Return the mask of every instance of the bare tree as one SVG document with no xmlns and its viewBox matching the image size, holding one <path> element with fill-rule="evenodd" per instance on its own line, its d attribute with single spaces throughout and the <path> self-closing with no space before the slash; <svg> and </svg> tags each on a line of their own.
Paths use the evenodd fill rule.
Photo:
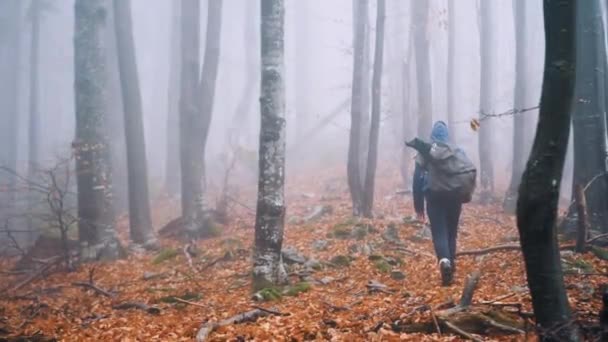
<svg viewBox="0 0 608 342">
<path fill-rule="evenodd" d="M 531 153 L 522 178 L 517 205 L 517 222 L 534 312 L 539 331 L 541 341 L 578 341 L 570 311 L 563 278 L 557 235 L 555 227 L 559 195 L 560 183 L 568 141 L 570 126 L 570 110 L 574 96 L 576 53 L 576 1 L 544 1 L 544 13 L 546 46 L 545 65 L 539 119 L 535 138 Z"/>
<path fill-rule="evenodd" d="M 183 0 L 181 6 L 181 40 L 180 113 L 180 136 L 181 192 L 182 216 L 185 229 L 190 235 L 199 235 L 205 225 L 202 205 L 203 197 L 202 181 L 203 173 L 203 154 L 201 150 L 202 142 L 201 137 L 202 119 L 198 100 L 199 94 L 198 74 L 200 61 L 199 47 L 200 43 L 200 0 Z"/>
<path fill-rule="evenodd" d="M 363 200 L 363 216 L 370 218 L 373 216 L 373 205 L 375 185 L 375 181 L 380 124 L 382 79 L 384 43 L 385 20 L 386 4 L 385 0 L 378 0 L 377 9 L 376 32 L 373 75 L 372 86 L 372 105 L 371 122 L 369 136 L 369 146 L 364 187 Z"/>
<path fill-rule="evenodd" d="M 516 53 L 515 70 L 516 76 L 514 90 L 514 105 L 515 109 L 522 109 L 526 106 L 528 89 L 527 74 L 527 70 L 526 37 L 527 31 L 526 8 L 525 0 L 513 0 L 513 4 L 515 35 L 515 45 Z M 513 155 L 511 180 L 503 205 L 503 209 L 509 213 L 514 213 L 516 208 L 517 198 L 517 191 L 523 171 L 525 167 L 525 158 L 524 154 L 525 146 L 525 117 L 520 114 L 514 116 L 513 120 L 514 124 L 513 139 Z"/>
<path fill-rule="evenodd" d="M 261 94 L 260 99 L 261 121 L 259 152 L 259 174 L 255 232 L 255 245 L 253 267 L 253 289 L 257 290 L 287 281 L 287 276 L 282 263 L 281 251 L 283 239 L 285 213 L 284 198 L 285 144 L 285 94 L 283 73 L 284 67 L 284 17 L 285 9 L 283 0 L 261 0 Z"/>
<path fill-rule="evenodd" d="M 99 13 L 107 13 L 106 0 L 75 0 L 75 17 L 74 47 L 75 81 L 76 135 L 73 145 L 76 162 L 78 197 L 79 236 L 83 249 L 83 258 L 88 259 L 111 259 L 119 257 L 121 249 L 116 236 L 114 212 L 112 202 L 112 183 L 110 157 L 106 127 L 107 123 L 106 102 L 105 96 L 107 84 L 106 76 L 105 53 L 102 32 L 107 19 Z"/>
<path fill-rule="evenodd" d="M 310 36 L 308 22 L 311 18 L 309 11 L 310 2 L 304 1 L 297 1 L 294 5 L 296 8 L 296 16 L 295 20 L 296 32 L 296 56 L 297 60 L 296 77 L 297 81 L 295 85 L 296 89 L 296 140 L 299 141 L 302 139 L 303 135 L 308 129 L 308 123 L 312 114 L 310 106 L 311 99 L 310 95 L 310 74 L 311 70 L 310 53 Z"/>
<path fill-rule="evenodd" d="M 362 214 L 363 204 L 363 189 L 360 165 L 360 161 L 361 155 L 360 151 L 361 129 L 361 122 L 364 111 L 361 102 L 361 98 L 363 90 L 364 46 L 365 26 L 361 24 L 354 26 L 355 30 L 354 34 L 353 71 L 352 93 L 351 100 L 351 126 L 350 130 L 347 169 L 347 174 L 349 189 L 353 205 L 353 216 L 359 216 Z M 358 18 L 356 21 L 362 23 L 367 18 L 368 4 L 368 0 L 362 0 L 357 2 L 355 10 Z"/>
<path fill-rule="evenodd" d="M 244 9 L 246 16 L 243 27 L 243 31 L 245 63 L 245 80 L 241 94 L 237 103 L 231 125 L 231 130 L 228 135 L 229 145 L 233 145 L 238 142 L 237 137 L 239 137 L 247 127 L 250 120 L 249 116 L 259 85 L 259 72 L 256 71 L 259 66 L 259 57 L 256 52 L 259 45 L 259 26 L 257 25 L 259 16 L 259 0 L 252 0 L 246 2 Z"/>
<path fill-rule="evenodd" d="M 180 78 L 180 54 L 181 50 L 180 43 L 180 23 L 181 1 L 172 1 L 171 31 L 170 38 L 170 59 L 169 74 L 167 120 L 167 142 L 166 157 L 165 180 L 165 188 L 169 195 L 174 196 L 180 194 L 179 131 L 179 100 Z"/>
<path fill-rule="evenodd" d="M 203 176 L 205 175 L 205 149 L 210 128 L 212 118 L 217 76 L 219 63 L 221 34 L 222 16 L 222 0 L 208 0 L 206 37 L 204 59 L 200 76 L 199 90 L 200 92 L 200 115 L 202 116 L 201 139 L 202 152 Z"/>
<path fill-rule="evenodd" d="M 492 58 L 492 52 L 494 51 L 492 31 L 494 26 L 492 22 L 492 8 L 491 1 L 480 1 L 480 25 L 479 29 L 480 39 L 481 71 L 480 96 L 480 116 L 483 117 L 484 113 L 490 113 L 492 104 L 492 90 L 493 84 L 492 75 L 493 71 Z M 479 130 L 479 143 L 478 143 L 480 162 L 480 167 L 481 201 L 484 202 L 490 201 L 494 191 L 494 174 L 492 158 L 492 134 L 490 122 L 486 120 Z"/>
<path fill-rule="evenodd" d="M 29 85 L 29 100 L 28 159 L 28 177 L 32 178 L 40 160 L 39 152 L 40 126 L 39 99 L 39 58 L 40 36 L 40 23 L 43 0 L 32 0 L 30 4 L 29 11 L 31 23 L 30 48 Z M 28 229 L 33 232 L 29 233 L 31 244 L 35 241 L 36 235 L 34 231 L 34 223 L 31 217 L 28 221 Z M 33 210 L 34 204 L 34 194 L 30 194 L 28 201 L 28 207 Z"/>
<path fill-rule="evenodd" d="M 456 12 L 455 0 L 448 0 L 448 47 L 447 78 L 447 108 L 448 126 L 450 129 L 450 137 L 453 142 L 456 142 L 457 138 L 456 134 L 455 117 L 455 91 L 456 83 L 455 85 L 456 58 L 456 19 L 455 10 Z"/>
<path fill-rule="evenodd" d="M 414 50 L 416 62 L 416 72 L 418 100 L 418 136 L 428 136 L 431 130 L 433 117 L 432 112 L 432 88 L 430 66 L 429 44 L 428 39 L 429 1 L 411 1 L 411 11 L 413 27 Z"/>
<path fill-rule="evenodd" d="M 599 1 L 579 1 L 577 9 L 578 13 L 577 24 L 577 72 L 575 101 L 572 114 L 574 151 L 574 173 L 572 189 L 589 184 L 589 188 L 585 191 L 590 228 L 608 232 L 608 200 L 605 196 L 608 192 L 607 159 L 605 118 L 606 108 L 606 51 L 601 7 Z M 573 192 L 572 200 L 576 199 Z"/>
<path fill-rule="evenodd" d="M 131 20 L 131 5 L 130 0 L 113 0 L 114 18 L 121 86 L 122 91 L 125 135 L 127 156 L 129 199 L 129 210 L 130 236 L 133 242 L 151 246 L 155 244 L 156 240 L 152 226 L 148 190 L 147 162 L 142 112 L 141 96 L 137 71 L 136 56 Z"/>
<path fill-rule="evenodd" d="M 18 124 L 19 110 L 18 102 L 19 94 L 19 74 L 21 53 L 20 38 L 20 24 L 22 17 L 21 1 L 17 0 L 0 1 L 0 123 L 0 166 L 16 169 L 17 163 Z M 0 195 L 0 215 L 12 212 L 15 200 L 13 191 L 8 191 Z M 12 189 L 15 185 L 15 178 L 10 175 L 2 175 L 0 179 L 0 186 Z"/>
</svg>

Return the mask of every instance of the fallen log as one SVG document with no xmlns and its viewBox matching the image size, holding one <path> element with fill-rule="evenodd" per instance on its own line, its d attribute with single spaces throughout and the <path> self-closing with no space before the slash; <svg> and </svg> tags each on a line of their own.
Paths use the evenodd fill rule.
<svg viewBox="0 0 608 342">
<path fill-rule="evenodd" d="M 230 318 L 217 322 L 208 322 L 202 325 L 202 326 L 197 333 L 196 338 L 196 342 L 203 342 L 207 340 L 208 336 L 218 328 L 229 325 L 255 321 L 261 317 L 268 316 L 270 313 L 266 311 L 258 309 L 255 309 L 241 314 L 236 315 Z"/>
</svg>

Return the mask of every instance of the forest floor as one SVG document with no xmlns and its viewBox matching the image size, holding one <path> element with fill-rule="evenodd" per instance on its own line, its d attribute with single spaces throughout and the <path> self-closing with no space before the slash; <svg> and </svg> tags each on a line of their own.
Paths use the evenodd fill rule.
<svg viewBox="0 0 608 342">
<path fill-rule="evenodd" d="M 38 333 L 64 341 L 191 341 L 205 322 L 217 322 L 259 307 L 275 312 L 250 322 L 219 327 L 209 334 L 208 340 L 345 340 L 459 341 L 463 337 L 450 331 L 437 332 L 436 315 L 451 301 L 458 302 L 468 275 L 480 269 L 481 277 L 473 296 L 472 307 L 486 305 L 516 317 L 522 330 L 533 329 L 520 318 L 531 311 L 530 296 L 527 289 L 521 253 L 517 250 L 459 257 L 455 282 L 449 287 L 441 287 L 431 242 L 425 234 L 422 225 L 408 218 L 413 212 L 409 195 L 395 195 L 396 175 L 379 175 L 376 203 L 377 219 L 356 222 L 351 219 L 349 195 L 344 180 L 327 175 L 314 179 L 292 179 L 288 185 L 287 213 L 284 246 L 295 248 L 315 270 L 296 264 L 290 268 L 293 284 L 305 280 L 310 287 L 301 284 L 297 288 L 303 292 L 269 301 L 255 301 L 250 290 L 251 259 L 254 213 L 244 206 L 255 207 L 252 194 L 238 196 L 251 199 L 232 208 L 230 222 L 219 237 L 196 242 L 191 265 L 184 251 L 185 243 L 161 238 L 162 252 L 132 252 L 126 260 L 84 265 L 74 272 L 54 272 L 31 282 L 15 291 L 5 291 L 0 297 L 0 341 L 4 329 L 14 335 L 32 335 Z M 608 264 L 591 253 L 578 255 L 567 252 L 563 255 L 569 274 L 565 275 L 571 305 L 579 320 L 595 321 L 601 305 L 601 288 L 607 281 Z M 514 216 L 503 214 L 498 206 L 480 206 L 470 203 L 462 213 L 458 251 L 474 250 L 518 242 Z M 176 205 L 168 201 L 155 205 L 154 220 L 159 227 L 169 221 L 177 211 Z M 488 333 L 473 336 L 481 340 L 504 341 L 534 340 L 534 333 L 501 336 L 488 328 Z M 0 279 L 0 290 L 13 287 L 26 276 L 6 274 Z M 321 205 L 332 210 L 313 221 L 305 219 Z M 153 308 L 120 310 L 121 305 L 128 302 L 145 303 Z M 120 237 L 127 242 L 127 223 L 123 217 L 120 224 Z M 425 324 L 433 329 L 424 333 L 404 332 Z M 2 260 L 0 270 L 9 271 L 15 260 Z M 101 291 L 73 284 L 92 281 Z"/>
</svg>

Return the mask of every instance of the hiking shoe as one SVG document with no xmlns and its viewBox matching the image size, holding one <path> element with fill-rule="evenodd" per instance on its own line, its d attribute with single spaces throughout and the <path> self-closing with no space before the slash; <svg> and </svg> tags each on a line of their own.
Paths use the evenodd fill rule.
<svg viewBox="0 0 608 342">
<path fill-rule="evenodd" d="M 439 265 L 442 282 L 442 286 L 447 286 L 451 285 L 453 278 L 453 269 L 451 263 L 447 258 L 444 258 L 439 261 Z"/>
</svg>

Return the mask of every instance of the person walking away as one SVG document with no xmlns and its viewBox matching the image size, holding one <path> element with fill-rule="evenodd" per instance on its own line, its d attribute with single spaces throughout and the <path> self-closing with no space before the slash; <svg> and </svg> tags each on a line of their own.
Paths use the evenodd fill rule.
<svg viewBox="0 0 608 342">
<path fill-rule="evenodd" d="M 413 189 L 414 205 L 417 217 L 424 219 L 425 199 L 426 201 L 426 210 L 430 223 L 433 243 L 439 266 L 443 286 L 451 286 L 455 269 L 456 246 L 459 220 L 463 203 L 470 203 L 476 182 L 476 168 L 466 155 L 464 151 L 449 141 L 449 133 L 447 125 L 442 121 L 438 121 L 433 126 L 429 143 L 417 138 L 405 143 L 406 145 L 413 148 L 418 152 L 413 179 Z"/>
</svg>

